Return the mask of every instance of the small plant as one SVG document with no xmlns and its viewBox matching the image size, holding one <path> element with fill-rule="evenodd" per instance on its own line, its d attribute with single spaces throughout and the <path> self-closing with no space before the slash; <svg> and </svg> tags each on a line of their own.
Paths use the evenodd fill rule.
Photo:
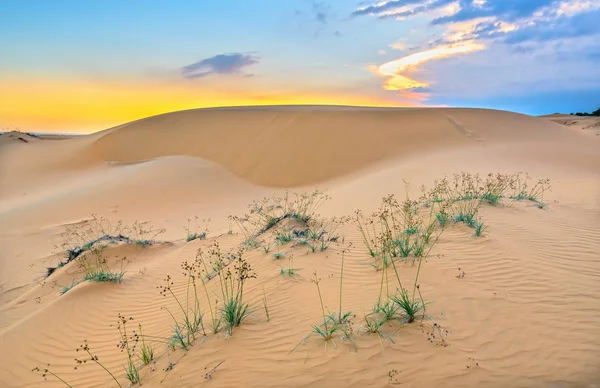
<svg viewBox="0 0 600 388">
<path fill-rule="evenodd" d="M 339 308 L 338 312 L 337 319 L 334 318 L 334 322 L 339 325 L 343 325 L 347 323 L 350 316 L 351 316 L 351 312 L 342 313 L 343 281 L 344 269 L 345 255 L 351 248 L 352 244 L 351 243 L 341 251 L 341 263 L 340 276 L 339 299 Z"/>
<path fill-rule="evenodd" d="M 484 222 L 480 221 L 476 221 L 474 222 L 475 236 L 479 237 L 480 235 L 481 237 L 482 232 L 488 227 L 484 225 Z"/>
<path fill-rule="evenodd" d="M 133 321 L 133 317 L 127 318 L 120 314 L 118 314 L 118 321 L 117 326 L 121 339 L 118 346 L 122 352 L 125 352 L 127 356 L 127 364 L 124 368 L 126 373 L 126 376 L 132 385 L 140 382 L 140 378 L 139 371 L 134 362 L 135 349 L 140 338 L 138 334 L 134 332 L 131 337 L 127 332 L 127 322 Z"/>
<path fill-rule="evenodd" d="M 263 304 L 265 312 L 266 317 L 268 322 L 270 321 L 270 316 L 267 304 L 267 300 L 265 291 L 263 286 Z"/>
<path fill-rule="evenodd" d="M 300 269 L 296 268 L 281 268 L 280 270 L 280 274 L 283 275 L 290 277 L 295 277 Z"/>
<path fill-rule="evenodd" d="M 407 290 L 400 285 L 399 295 L 392 295 L 391 299 L 404 314 L 403 322 L 410 323 L 414 322 L 416 315 L 422 312 L 424 317 L 424 312 L 425 304 L 418 300 L 415 300 L 415 298 L 410 298 Z"/>
<path fill-rule="evenodd" d="M 410 241 L 408 235 L 398 240 L 395 240 L 394 242 L 397 248 L 396 254 L 401 257 L 408 257 L 413 249 L 413 247 L 410 243 Z"/>
<path fill-rule="evenodd" d="M 206 336 L 205 329 L 203 323 L 203 316 L 200 309 L 199 299 L 197 293 L 196 275 L 195 272 L 196 268 L 195 263 L 190 264 L 186 261 L 181 264 L 184 274 L 188 279 L 186 291 L 185 308 L 171 288 L 174 283 L 170 275 L 167 275 L 163 285 L 156 287 L 160 290 L 159 294 L 165 297 L 169 295 L 173 297 L 182 313 L 184 318 L 182 324 L 177 320 L 175 316 L 167 307 L 163 307 L 169 314 L 173 320 L 175 325 L 173 330 L 172 345 L 176 344 L 187 350 L 197 339 L 196 335 L 201 329 L 204 336 Z"/>
<path fill-rule="evenodd" d="M 47 375 L 51 375 L 52 376 L 61 382 L 66 386 L 70 388 L 74 388 L 63 379 L 50 370 L 50 363 L 49 365 L 48 363 L 46 368 L 42 368 L 36 367 L 32 369 L 32 372 L 39 373 L 40 373 L 42 377 L 46 380 L 47 379 Z"/>
<path fill-rule="evenodd" d="M 257 246 L 256 239 L 261 235 L 275 227 L 285 219 L 293 219 L 305 224 L 314 219 L 317 209 L 331 197 L 316 189 L 313 193 L 298 193 L 294 194 L 295 198 L 291 198 L 287 191 L 283 197 L 266 197 L 261 200 L 252 202 L 249 206 L 249 212 L 243 216 L 230 216 L 230 221 L 234 221 L 245 237 L 245 246 L 252 248 Z M 291 241 L 293 237 L 290 233 L 282 233 L 276 238 L 280 243 L 284 244 Z"/>
<path fill-rule="evenodd" d="M 262 247 L 263 249 L 265 254 L 268 254 L 270 252 L 272 244 L 270 243 L 265 243 Z"/>
<path fill-rule="evenodd" d="M 76 350 L 77 352 L 81 351 L 82 353 L 86 353 L 89 358 L 85 358 L 79 359 L 75 358 L 76 365 L 73 369 L 77 369 L 79 365 L 85 364 L 89 361 L 92 361 L 104 369 L 116 383 L 118 387 L 123 388 L 122 386 L 112 372 L 109 371 L 99 360 L 97 355 L 92 354 L 91 350 L 85 339 L 84 343 L 80 345 L 80 347 Z"/>
<path fill-rule="evenodd" d="M 217 243 L 210 249 L 209 254 L 214 260 L 212 264 L 213 272 L 209 272 L 207 263 L 203 256 L 203 252 L 202 249 L 198 249 L 194 267 L 194 273 L 201 281 L 208 304 L 211 317 L 211 326 L 213 334 L 218 333 L 222 320 L 217 314 L 218 310 L 217 303 L 219 302 L 215 300 L 215 308 L 213 309 L 209 293 L 206 284 L 212 277 L 215 272 L 221 270 L 224 266 L 223 256 L 218 248 Z"/>
<path fill-rule="evenodd" d="M 243 252 L 241 249 L 233 259 L 233 271 L 223 265 L 217 266 L 216 275 L 218 276 L 222 299 L 221 317 L 227 328 L 228 335 L 231 335 L 233 329 L 241 325 L 254 311 L 250 309 L 249 304 L 244 301 L 244 287 L 247 280 L 257 277 L 251 266 L 243 257 Z M 210 255 L 222 261 L 222 254 L 216 242 Z"/>
<path fill-rule="evenodd" d="M 156 244 L 156 238 L 167 230 L 163 228 L 156 229 L 151 225 L 147 225 L 147 222 L 140 223 L 139 221 L 135 221 L 129 229 L 130 233 L 130 239 L 138 245 L 145 247 L 150 246 Z"/>
<path fill-rule="evenodd" d="M 349 250 L 350 245 L 342 250 L 342 255 L 340 277 L 340 286 L 339 309 L 336 315 L 336 311 L 326 315 L 322 296 L 319 284 L 320 280 L 317 275 L 316 271 L 313 273 L 314 277 L 311 281 L 315 284 L 318 292 L 323 320 L 323 325 L 311 325 L 312 330 L 292 351 L 296 349 L 300 344 L 304 344 L 311 336 L 316 335 L 321 337 L 325 342 L 325 350 L 330 340 L 335 348 L 338 347 L 333 337 L 335 333 L 340 333 L 341 340 L 349 340 L 356 351 L 356 346 L 352 334 L 352 328 L 349 319 L 352 313 L 342 313 L 343 277 L 344 261 L 345 253 Z"/>
<path fill-rule="evenodd" d="M 276 242 L 280 245 L 284 245 L 292 241 L 293 239 L 293 237 L 291 233 L 279 233 L 276 237 Z"/>
<path fill-rule="evenodd" d="M 323 325 L 311 325 L 312 331 L 302 340 L 296 346 L 292 351 L 296 349 L 300 344 L 304 344 L 311 336 L 315 335 L 320 336 L 325 343 L 325 349 L 327 349 L 327 344 L 331 341 L 335 349 L 337 347 L 336 343 L 333 337 L 336 332 L 340 331 L 341 328 L 335 323 L 329 323 L 325 311 L 321 291 L 319 285 L 320 280 L 317 275 L 316 271 L 313 273 L 314 277 L 311 281 L 316 285 L 318 292 L 322 314 L 323 321 Z"/>
<path fill-rule="evenodd" d="M 475 222 L 476 222 L 474 218 L 476 216 L 472 213 L 464 213 L 460 212 L 462 213 L 457 214 L 454 221 L 456 223 L 462 222 L 466 224 L 467 226 L 472 227 L 474 226 Z"/>
<path fill-rule="evenodd" d="M 438 212 L 440 213 L 436 213 L 436 218 L 440 226 L 445 226 L 448 221 L 449 216 L 448 215 L 446 212 Z"/>
<path fill-rule="evenodd" d="M 405 230 L 405 233 L 408 235 L 413 235 L 417 234 L 419 230 L 417 226 L 411 226 Z"/>
<path fill-rule="evenodd" d="M 374 309 L 376 313 L 380 313 L 383 317 L 383 321 L 388 322 L 397 319 L 399 311 L 398 305 L 392 301 L 388 299 L 385 303 L 376 305 Z"/>
<path fill-rule="evenodd" d="M 147 365 L 154 360 L 154 351 L 152 345 L 146 341 L 146 338 L 143 333 L 141 324 L 138 324 L 139 336 L 141 339 L 141 354 L 140 358 L 144 365 Z"/>
<path fill-rule="evenodd" d="M 197 216 L 194 217 L 194 221 L 192 224 L 192 219 L 188 218 L 187 223 L 183 228 L 186 232 L 186 243 L 197 239 L 205 240 L 207 236 L 209 231 L 208 226 L 210 219 L 201 219 Z"/>
<path fill-rule="evenodd" d="M 336 233 L 339 227 L 350 220 L 350 217 L 333 217 L 333 218 L 321 220 L 314 220 L 311 223 L 311 228 L 309 228 L 305 231 L 305 235 L 310 242 L 308 244 L 313 253 L 318 249 L 318 250 L 322 252 L 328 249 L 331 242 L 335 242 L 339 240 L 340 236 Z"/>
<path fill-rule="evenodd" d="M 329 244 L 328 241 L 322 240 L 321 240 L 319 248 L 320 251 L 322 252 L 328 249 L 329 248 Z"/>
<path fill-rule="evenodd" d="M 496 205 L 498 204 L 501 198 L 502 198 L 500 194 L 490 193 L 492 192 L 487 192 L 481 197 L 490 204 L 495 206 Z"/>
<path fill-rule="evenodd" d="M 71 284 L 71 285 L 65 286 L 58 292 L 60 293 L 58 294 L 63 295 L 82 282 L 73 280 Z"/>
<path fill-rule="evenodd" d="M 272 255 L 273 259 L 278 260 L 282 259 L 286 257 L 285 253 L 281 252 L 277 252 Z"/>
<path fill-rule="evenodd" d="M 289 264 L 288 268 L 282 268 L 280 269 L 280 273 L 281 275 L 285 275 L 291 277 L 295 277 L 297 272 L 301 269 L 297 268 L 294 268 L 293 265 L 293 255 L 291 255 L 289 260 Z"/>
<path fill-rule="evenodd" d="M 373 334 L 377 335 L 381 345 L 382 351 L 384 351 L 383 340 L 386 340 L 392 343 L 395 343 L 391 336 L 383 331 L 383 327 L 387 321 L 384 319 L 379 319 L 373 316 L 364 315 L 365 325 L 358 329 L 359 334 L 366 333 Z"/>
<path fill-rule="evenodd" d="M 116 270 L 110 267 L 107 260 L 102 253 L 102 249 L 98 247 L 93 247 L 90 254 L 95 257 L 91 260 L 89 255 L 81 256 L 78 260 L 78 266 L 84 273 L 84 280 L 98 282 L 107 282 L 118 283 L 122 282 L 125 272 L 125 268 L 127 264 L 126 257 L 119 258 L 119 268 Z"/>
</svg>

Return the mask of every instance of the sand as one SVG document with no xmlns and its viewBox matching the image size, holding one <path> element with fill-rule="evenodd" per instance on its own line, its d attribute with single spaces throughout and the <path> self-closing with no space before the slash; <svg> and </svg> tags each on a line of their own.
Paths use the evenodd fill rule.
<svg viewBox="0 0 600 388">
<path fill-rule="evenodd" d="M 281 247 L 301 270 L 296 280 L 280 276 L 280 267 L 288 265 L 257 248 L 244 255 L 259 277 L 248 280 L 245 295 L 256 312 L 227 338 L 223 333 L 209 336 L 186 351 L 155 343 L 156 361 L 140 370 L 143 386 L 194 387 L 205 384 L 223 387 L 307 386 L 314 387 L 410 386 L 545 387 L 592 387 L 600 381 L 600 138 L 573 129 L 572 118 L 540 118 L 494 110 L 441 108 L 405 109 L 313 107 L 266 107 L 192 110 L 151 117 L 93 134 L 61 140 L 1 141 L 0 152 L 0 387 L 61 387 L 60 381 L 31 372 L 32 367 L 51 365 L 51 370 L 75 387 L 104 387 L 117 385 L 99 366 L 90 362 L 74 370 L 76 350 L 84 340 L 124 387 L 128 385 L 123 368 L 127 358 L 118 348 L 117 314 L 121 313 L 142 324 L 146 335 L 168 338 L 174 323 L 163 306 L 176 310 L 175 302 L 158 294 L 165 276 L 172 275 L 176 294 L 183 296 L 186 286 L 180 263 L 194 260 L 197 250 L 218 241 L 223 249 L 236 249 L 244 237 L 227 216 L 244 214 L 252 200 L 291 191 L 324 190 L 333 198 L 318 210 L 323 217 L 352 215 L 357 208 L 368 214 L 377 209 L 383 196 L 392 193 L 403 199 L 407 180 L 411 194 L 417 195 L 420 184 L 431 185 L 435 179 L 463 171 L 482 174 L 527 172 L 534 178 L 549 178 L 553 189 L 545 194 L 544 210 L 527 201 L 503 201 L 497 206 L 483 204 L 479 214 L 489 228 L 478 238 L 462 223 L 447 227 L 421 268 L 420 288 L 428 301 L 427 312 L 444 330 L 446 347 L 428 340 L 431 320 L 385 326 L 394 343 L 369 335 L 355 335 L 357 350 L 338 340 L 336 349 L 314 338 L 291 352 L 321 316 L 316 286 L 310 281 L 313 271 L 318 271 L 325 304 L 333 310 L 338 306 L 341 250 L 351 242 L 344 269 L 344 307 L 355 314 L 354 328 L 358 330 L 377 298 L 381 274 L 371 267 L 356 224 L 348 223 L 339 228 L 345 239 L 323 252 L 310 253 L 306 246 Z M 68 227 L 81 229 L 93 224 L 92 214 L 129 225 L 137 221 L 165 230 L 156 245 L 114 244 L 104 248 L 109 261 L 125 255 L 129 261 L 122 284 L 83 282 L 61 296 L 59 291 L 83 276 L 73 261 L 46 278 L 46 267 L 55 267 L 66 255 L 58 248 Z M 192 217 L 210 218 L 208 239 L 187 242 L 184 226 Z M 402 279 L 414 278 L 417 266 L 399 263 Z M 271 320 L 266 320 L 262 299 L 266 295 Z M 205 322 L 209 320 L 208 306 L 204 302 Z"/>
<path fill-rule="evenodd" d="M 550 115 L 540 116 L 550 121 L 564 125 L 573 130 L 589 136 L 600 136 L 600 117 L 586 116 L 580 116 L 560 114 L 554 114 Z"/>
</svg>

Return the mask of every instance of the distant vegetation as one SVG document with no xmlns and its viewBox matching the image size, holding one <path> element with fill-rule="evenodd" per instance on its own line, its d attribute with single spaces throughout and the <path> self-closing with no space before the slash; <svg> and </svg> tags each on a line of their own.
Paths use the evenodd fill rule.
<svg viewBox="0 0 600 388">
<path fill-rule="evenodd" d="M 584 112 L 570 113 L 570 115 L 581 116 L 593 116 L 600 117 L 600 108 L 597 109 L 591 113 Z"/>
</svg>

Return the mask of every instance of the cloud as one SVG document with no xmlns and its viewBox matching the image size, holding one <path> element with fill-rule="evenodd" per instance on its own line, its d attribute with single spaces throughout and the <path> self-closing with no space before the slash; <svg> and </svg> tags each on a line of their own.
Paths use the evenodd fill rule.
<svg viewBox="0 0 600 388">
<path fill-rule="evenodd" d="M 462 42 L 455 45 L 442 45 L 425 51 L 417 52 L 395 60 L 380 65 L 377 69 L 377 73 L 387 78 L 383 86 L 384 89 L 398 91 L 405 90 L 409 90 L 417 92 L 428 88 L 428 84 L 408 77 L 409 74 L 417 70 L 419 65 L 431 61 L 476 51 L 482 50 L 486 47 L 480 43 L 472 42 Z"/>
<path fill-rule="evenodd" d="M 378 16 L 383 19 L 386 18 L 392 18 L 401 19 L 413 16 L 430 11 L 436 10 L 457 2 L 457 0 L 394 0 L 390 1 L 384 1 L 377 4 L 360 8 L 350 15 L 354 17 L 366 15 L 371 15 Z"/>
<path fill-rule="evenodd" d="M 357 10 L 352 13 L 351 16 L 373 15 L 377 15 L 381 14 L 401 8 L 407 6 L 421 3 L 421 0 L 394 0 L 390 1 L 386 1 L 373 5 L 364 7 Z"/>
<path fill-rule="evenodd" d="M 213 74 L 241 74 L 243 68 L 259 62 L 259 58 L 253 55 L 238 53 L 232 53 L 228 54 L 221 54 L 208 58 L 204 59 L 186 66 L 181 69 L 183 77 L 189 79 L 201 78 Z"/>
<path fill-rule="evenodd" d="M 400 50 L 402 51 L 407 49 L 407 45 L 405 43 L 401 42 L 396 42 L 392 44 L 389 47 L 396 50 Z"/>
<path fill-rule="evenodd" d="M 600 28 L 596 21 L 600 19 L 600 0 L 428 0 L 424 1 L 408 0 L 391 0 L 360 8 L 352 13 L 353 16 L 374 15 L 383 18 L 391 18 L 402 19 L 429 12 L 444 8 L 448 11 L 442 16 L 432 15 L 431 26 L 447 26 L 448 30 L 443 36 L 431 42 L 431 46 L 447 43 L 472 40 L 495 40 L 509 44 L 515 44 L 530 40 L 541 41 L 569 37 L 586 36 L 600 33 Z"/>
<path fill-rule="evenodd" d="M 430 33 L 415 34 L 389 47 L 403 50 L 407 55 L 369 70 L 385 78 L 383 89 L 396 91 L 405 98 L 423 97 L 433 93 L 428 86 L 435 82 L 435 94 L 446 93 L 482 93 L 487 96 L 494 90 L 521 87 L 532 89 L 567 83 L 571 87 L 581 87 L 582 83 L 573 83 L 574 78 L 583 75 L 590 83 L 598 72 L 590 64 L 598 57 L 597 50 L 592 49 L 600 37 L 600 0 L 372 0 L 372 3 L 362 4 L 351 13 L 351 17 L 371 17 L 402 20 L 414 18 L 416 24 L 425 19 Z M 442 58 L 471 54 L 468 60 L 456 61 L 437 61 Z M 504 57 L 504 67 L 498 67 L 499 59 Z M 519 79 L 518 85 L 510 82 Z"/>
<path fill-rule="evenodd" d="M 566 16 L 560 16 L 557 20 L 545 21 L 530 25 L 525 26 L 519 29 L 505 38 L 503 42 L 513 44 L 528 41 L 545 41 L 579 37 L 600 34 L 600 29 L 599 25 L 600 17 L 600 9 L 595 11 L 578 14 L 570 17 Z"/>
</svg>

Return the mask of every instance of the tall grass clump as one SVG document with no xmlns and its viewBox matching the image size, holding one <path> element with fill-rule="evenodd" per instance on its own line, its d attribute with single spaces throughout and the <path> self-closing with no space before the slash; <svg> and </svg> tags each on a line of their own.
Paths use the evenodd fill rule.
<svg viewBox="0 0 600 388">
<path fill-rule="evenodd" d="M 200 252 L 200 257 L 205 267 L 207 274 L 205 279 L 218 279 L 218 284 L 220 289 L 221 305 L 219 310 L 220 316 L 220 320 L 225 326 L 229 337 L 232 333 L 233 329 L 239 326 L 254 312 L 244 298 L 244 291 L 247 280 L 258 277 L 250 265 L 245 259 L 243 249 L 240 249 L 237 253 L 228 255 L 222 252 L 216 241 L 209 249 L 206 257 Z M 211 272 L 207 271 L 210 266 Z"/>
<path fill-rule="evenodd" d="M 248 279 L 256 278 L 256 274 L 252 269 L 250 265 L 243 257 L 240 251 L 237 258 L 233 262 L 233 271 L 220 272 L 217 274 L 220 282 L 223 301 L 221 309 L 222 317 L 227 329 L 228 335 L 231 335 L 233 329 L 241 325 L 255 310 L 250 310 L 249 304 L 244 301 L 244 288 L 245 284 Z"/>
<path fill-rule="evenodd" d="M 187 224 L 183 227 L 186 232 L 186 243 L 197 239 L 204 240 L 206 239 L 209 231 L 208 226 L 210 219 L 201 219 L 197 216 L 195 216 L 193 222 L 191 218 L 188 217 Z"/>
<path fill-rule="evenodd" d="M 380 272 L 380 285 L 377 299 L 372 311 L 364 316 L 364 323 L 357 332 L 364 334 L 377 334 L 383 350 L 383 340 L 393 342 L 391 336 L 384 331 L 386 324 L 393 322 L 404 324 L 410 324 L 420 317 L 425 319 L 427 302 L 422 297 L 419 281 L 423 262 L 427 259 L 444 230 L 452 212 L 453 201 L 443 196 L 439 191 L 421 188 L 422 195 L 416 200 L 407 195 L 401 203 L 392 195 L 383 198 L 381 207 L 369 217 L 364 216 L 360 210 L 355 213 L 355 220 L 363 237 L 363 243 L 369 255 L 375 262 L 371 265 Z M 409 263 L 416 266 L 416 273 L 410 286 L 403 283 L 400 274 L 401 264 Z"/>
<path fill-rule="evenodd" d="M 175 301 L 183 316 L 183 321 L 178 320 L 173 312 L 168 307 L 163 307 L 169 314 L 174 321 L 173 334 L 171 340 L 171 347 L 179 346 L 185 350 L 195 343 L 200 332 L 205 337 L 206 333 L 203 321 L 203 315 L 200 305 L 200 298 L 198 295 L 198 282 L 199 278 L 198 274 L 201 269 L 198 260 L 190 263 L 185 260 L 181 265 L 183 274 L 187 279 L 183 304 L 179 296 L 172 289 L 174 283 L 170 275 L 166 276 L 163 285 L 158 286 L 159 292 L 163 297 L 171 296 Z M 202 285 L 204 281 L 200 278 Z M 213 319 L 213 325 L 215 324 Z"/>
<path fill-rule="evenodd" d="M 154 350 L 152 344 L 148 341 L 147 341 L 146 337 L 143 333 L 141 324 L 138 324 L 139 336 L 141 339 L 141 354 L 139 357 L 143 364 L 147 365 L 154 360 Z"/>
<path fill-rule="evenodd" d="M 339 292 L 339 308 L 337 312 L 333 311 L 326 314 L 323 299 L 320 287 L 320 280 L 315 270 L 312 281 L 315 285 L 317 289 L 322 315 L 323 323 L 319 324 L 311 325 L 312 331 L 304 338 L 300 342 L 292 351 L 296 349 L 299 345 L 306 343 L 311 336 L 319 336 L 324 342 L 325 350 L 330 341 L 336 349 L 337 345 L 334 338 L 337 333 L 342 341 L 348 340 L 356 351 L 356 345 L 353 336 L 353 332 L 350 320 L 352 312 L 344 312 L 342 303 L 343 299 L 343 280 L 345 256 L 350 247 L 350 245 L 341 251 L 340 283 Z"/>
<path fill-rule="evenodd" d="M 294 220 L 302 224 L 306 224 L 315 218 L 316 212 L 323 203 L 331 198 L 319 189 L 312 192 L 294 193 L 292 196 L 287 190 L 283 196 L 278 196 L 266 197 L 261 200 L 254 201 L 249 206 L 248 212 L 242 216 L 230 216 L 230 220 L 236 224 L 245 238 L 245 247 L 254 248 L 260 246 L 260 236 L 276 226 L 282 221 L 286 219 Z M 284 244 L 290 241 L 294 237 L 287 233 L 282 233 L 277 238 Z"/>
<path fill-rule="evenodd" d="M 140 339 L 140 335 L 134 332 L 131 336 L 127 331 L 127 326 L 128 322 L 133 321 L 133 317 L 126 318 L 124 315 L 118 314 L 117 328 L 121 338 L 118 346 L 123 353 L 126 353 L 127 359 L 127 363 L 124 367 L 127 378 L 132 385 L 135 384 L 140 383 L 141 379 L 140 378 L 139 370 L 136 365 L 134 360 L 136 347 Z"/>
<path fill-rule="evenodd" d="M 400 203 L 393 194 L 383 198 L 381 207 L 369 217 L 365 216 L 360 210 L 356 210 L 354 219 L 362 236 L 363 243 L 370 257 L 374 259 L 372 266 L 378 270 L 389 267 L 393 262 L 400 259 L 407 261 L 410 256 L 414 264 L 421 257 L 425 256 L 438 239 L 445 226 L 445 221 L 438 228 L 439 214 L 447 214 L 448 203 L 444 201 L 437 201 L 426 208 L 421 206 L 427 198 L 423 197 L 415 201 L 408 196 Z"/>
<path fill-rule="evenodd" d="M 109 265 L 108 261 L 104 256 L 101 248 L 97 247 L 94 247 L 89 254 L 81 256 L 77 259 L 78 268 L 84 273 L 84 281 L 121 283 L 126 272 L 125 269 L 128 262 L 125 256 L 117 260 L 117 264 L 114 266 Z"/>
<path fill-rule="evenodd" d="M 479 237 L 486 228 L 487 230 L 487 226 L 482 221 L 478 220 L 474 222 L 475 236 Z"/>
<path fill-rule="evenodd" d="M 317 288 L 322 315 L 322 323 L 311 325 L 312 331 L 298 343 L 292 350 L 293 351 L 299 346 L 305 344 L 311 336 L 317 336 L 324 341 L 325 350 L 327 348 L 330 341 L 335 349 L 337 347 L 334 336 L 337 334 L 341 340 L 349 339 L 353 342 L 350 325 L 341 325 L 336 322 L 331 320 L 331 314 L 326 314 L 321 290 L 319 285 L 321 280 L 318 276 L 316 270 L 313 274 L 313 279 L 311 280 Z"/>
</svg>

